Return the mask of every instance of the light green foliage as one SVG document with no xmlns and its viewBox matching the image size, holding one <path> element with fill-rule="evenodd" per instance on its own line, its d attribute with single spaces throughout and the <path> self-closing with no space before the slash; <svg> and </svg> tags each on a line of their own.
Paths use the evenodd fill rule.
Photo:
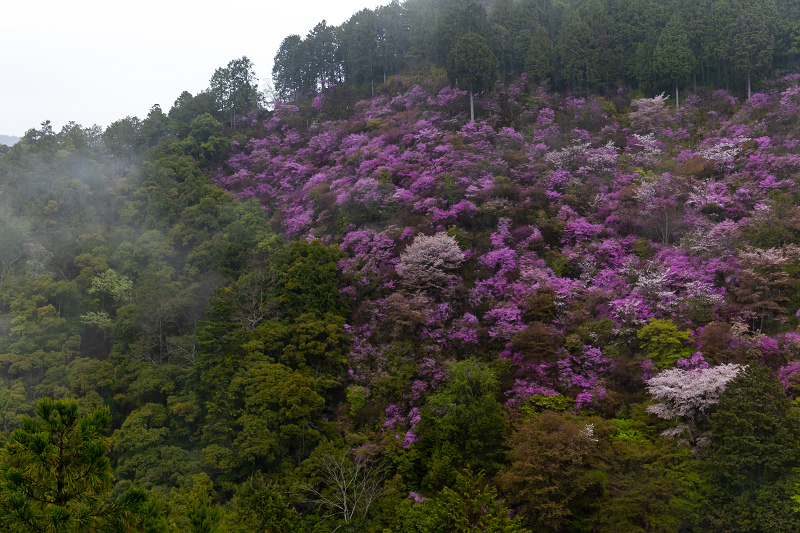
<svg viewBox="0 0 800 533">
<path fill-rule="evenodd" d="M 365 387 L 354 385 L 347 388 L 347 402 L 350 406 L 350 410 L 351 414 L 355 414 L 360 409 L 366 405 L 366 391 Z"/>
<path fill-rule="evenodd" d="M 220 509 L 211 505 L 208 496 L 204 491 L 195 496 L 188 513 L 189 523 L 189 533 L 218 533 L 220 530 L 220 522 L 222 515 Z"/>
<path fill-rule="evenodd" d="M 213 482 L 205 472 L 181 479 L 177 487 L 172 488 L 169 495 L 169 511 L 167 520 L 171 531 L 191 533 L 218 533 L 224 513 L 222 508 L 213 500 Z"/>
<path fill-rule="evenodd" d="M 0 524 L 8 532 L 55 532 L 126 531 L 135 526 L 148 500 L 148 494 L 140 489 L 130 489 L 114 501 L 107 497 L 114 480 L 106 453 L 109 441 L 105 434 L 110 426 L 110 412 L 107 407 L 99 408 L 89 415 L 79 418 L 77 402 L 70 400 L 54 401 L 44 397 L 37 405 L 37 419 L 26 418 L 12 435 L 0 454 Z"/>
<path fill-rule="evenodd" d="M 635 440 L 640 441 L 644 439 L 644 437 L 641 432 L 634 427 L 633 421 L 626 419 L 612 419 L 611 421 L 615 423 L 618 429 L 617 433 L 611 437 L 616 440 Z"/>
<path fill-rule="evenodd" d="M 520 408 L 520 411 L 527 416 L 531 416 L 537 413 L 545 410 L 558 411 L 565 411 L 574 407 L 574 400 L 560 394 L 556 394 L 551 396 L 547 396 L 536 394 L 531 397 L 527 403 Z"/>
<path fill-rule="evenodd" d="M 83 324 L 87 326 L 94 327 L 98 329 L 105 330 L 110 329 L 113 323 L 111 318 L 107 312 L 103 311 L 91 312 L 85 313 L 80 317 Z"/>
<path fill-rule="evenodd" d="M 24 417 L 26 413 L 33 413 L 34 405 L 28 400 L 28 396 L 22 379 L 10 380 L 4 378 L 0 384 L 0 423 L 3 431 L 8 432 L 17 427 Z"/>
<path fill-rule="evenodd" d="M 123 302 L 130 297 L 131 292 L 133 288 L 133 282 L 127 277 L 118 273 L 113 269 L 109 269 L 94 278 L 88 293 L 97 293 L 109 296 L 116 302 Z"/>
<path fill-rule="evenodd" d="M 674 365 L 676 361 L 692 354 L 694 341 L 687 331 L 680 331 L 670 319 L 650 319 L 650 322 L 637 333 L 637 337 L 641 341 L 640 347 L 644 355 L 651 360 L 660 368 L 664 368 Z"/>
</svg>

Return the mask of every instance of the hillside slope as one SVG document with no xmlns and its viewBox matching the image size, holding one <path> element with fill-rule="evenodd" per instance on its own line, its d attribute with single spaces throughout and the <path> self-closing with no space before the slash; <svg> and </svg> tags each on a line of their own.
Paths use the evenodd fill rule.
<svg viewBox="0 0 800 533">
<path fill-rule="evenodd" d="M 149 489 L 164 506 L 160 530 L 185 531 L 201 514 L 228 531 L 325 531 L 341 526 L 353 531 L 679 531 L 726 531 L 754 523 L 753 530 L 795 531 L 800 516 L 790 510 L 798 463 L 796 398 L 800 381 L 800 222 L 797 149 L 800 75 L 775 80 L 770 90 L 742 103 L 724 91 L 686 96 L 678 110 L 662 97 L 636 99 L 625 91 L 607 99 L 554 94 L 518 78 L 476 99 L 477 121 L 469 122 L 469 97 L 442 82 L 397 77 L 374 99 L 351 104 L 346 87 L 333 87 L 310 101 L 252 112 L 230 127 L 195 109 L 183 95 L 167 116 L 155 107 L 146 120 L 123 119 L 104 132 L 73 126 L 55 134 L 46 123 L 0 157 L 1 247 L 0 254 L 0 419 L 4 431 L 13 430 L 41 396 L 75 397 L 84 412 L 104 403 L 112 407 L 114 431 L 110 453 L 120 492 L 131 485 Z"/>
</svg>

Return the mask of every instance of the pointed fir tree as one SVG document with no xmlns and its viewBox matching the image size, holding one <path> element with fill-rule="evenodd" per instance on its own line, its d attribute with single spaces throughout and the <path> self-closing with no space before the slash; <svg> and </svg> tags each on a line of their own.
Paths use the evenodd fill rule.
<svg viewBox="0 0 800 533">
<path fill-rule="evenodd" d="M 694 68 L 696 60 L 691 50 L 688 36 L 684 28 L 684 21 L 677 15 L 673 15 L 660 35 L 655 53 L 655 62 L 663 76 L 670 78 L 675 87 L 676 107 L 679 107 L 679 83 L 686 80 L 691 74 Z"/>
<path fill-rule="evenodd" d="M 747 96 L 749 101 L 751 94 L 751 81 L 752 73 L 771 64 L 774 49 L 775 35 L 775 4 L 770 0 L 756 0 L 755 2 L 742 8 L 732 25 L 729 40 L 728 54 L 733 68 L 746 74 Z"/>
<path fill-rule="evenodd" d="M 797 415 L 780 384 L 762 365 L 751 365 L 729 382 L 712 417 L 711 428 L 711 440 L 704 459 L 706 474 L 706 516 L 708 531 L 800 532 L 800 514 L 791 512 L 791 499 L 798 477 L 797 468 L 800 464 L 800 455 L 797 445 L 799 423 Z"/>
<path fill-rule="evenodd" d="M 525 70 L 530 80 L 543 84 L 546 84 L 552 70 L 550 60 L 552 53 L 552 43 L 546 29 L 537 25 L 531 37 L 529 46 L 525 61 Z"/>
<path fill-rule="evenodd" d="M 499 62 L 484 38 L 471 32 L 462 36 L 448 53 L 447 71 L 452 87 L 457 84 L 469 92 L 470 100 L 470 120 L 474 122 L 474 104 L 473 95 L 478 92 L 491 89 L 497 77 Z"/>
</svg>

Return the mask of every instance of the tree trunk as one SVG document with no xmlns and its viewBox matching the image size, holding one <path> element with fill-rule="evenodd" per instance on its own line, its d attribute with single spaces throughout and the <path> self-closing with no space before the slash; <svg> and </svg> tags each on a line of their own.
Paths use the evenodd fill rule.
<svg viewBox="0 0 800 533">
<path fill-rule="evenodd" d="M 678 82 L 676 81 L 675 89 L 676 97 L 676 112 L 679 107 L 679 97 Z"/>
<path fill-rule="evenodd" d="M 751 95 L 751 74 L 749 69 L 747 72 L 747 99 L 749 102 Z"/>
<path fill-rule="evenodd" d="M 470 89 L 469 95 L 470 94 L 470 117 L 471 122 L 474 122 L 474 108 L 473 93 Z"/>
</svg>

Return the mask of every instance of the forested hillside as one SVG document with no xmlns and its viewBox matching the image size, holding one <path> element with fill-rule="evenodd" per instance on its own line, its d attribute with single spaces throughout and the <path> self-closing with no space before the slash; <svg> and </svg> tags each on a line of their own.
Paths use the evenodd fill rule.
<svg viewBox="0 0 800 533">
<path fill-rule="evenodd" d="M 167 114 L 155 105 L 144 120 L 126 116 L 105 129 L 70 124 L 57 132 L 46 122 L 0 153 L 0 432 L 10 440 L 0 452 L 0 528 L 9 531 L 285 532 L 648 532 L 799 531 L 800 395 L 800 73 L 762 76 L 749 100 L 740 70 L 735 93 L 725 91 L 723 77 L 681 91 L 680 105 L 641 86 L 597 93 L 606 82 L 591 82 L 570 93 L 563 71 L 546 83 L 523 64 L 485 62 L 482 72 L 422 51 L 416 64 L 406 61 L 357 82 L 343 78 L 301 88 L 314 95 L 261 108 L 252 65 L 244 56 L 215 71 L 206 92 L 181 94 Z M 484 14 L 482 6 L 454 4 L 449 11 Z M 386 6 L 410 15 L 422 2 Z M 598 2 L 573 11 L 591 21 Z M 770 61 L 791 61 L 776 47 Z M 442 42 L 446 27 L 429 26 Z"/>
<path fill-rule="evenodd" d="M 406 0 L 399 3 L 395 1 L 388 5 L 358 12 L 340 26 L 332 26 L 321 20 L 306 36 L 290 35 L 283 40 L 272 71 L 276 90 L 284 100 L 302 98 L 330 84 L 346 82 L 371 88 L 406 70 L 432 65 L 445 69 L 455 46 L 467 33 L 479 38 L 497 59 L 500 73 L 513 76 L 526 72 L 531 81 L 558 90 L 571 89 L 582 95 L 616 89 L 621 86 L 638 87 L 645 90 L 674 92 L 679 87 L 713 84 L 719 89 L 747 91 L 753 80 L 760 80 L 777 69 L 788 70 L 796 69 L 800 47 L 800 8 L 796 2 L 784 0 L 672 0 L 661 2 L 650 0 L 593 0 L 586 2 L 555 0 Z"/>
</svg>

